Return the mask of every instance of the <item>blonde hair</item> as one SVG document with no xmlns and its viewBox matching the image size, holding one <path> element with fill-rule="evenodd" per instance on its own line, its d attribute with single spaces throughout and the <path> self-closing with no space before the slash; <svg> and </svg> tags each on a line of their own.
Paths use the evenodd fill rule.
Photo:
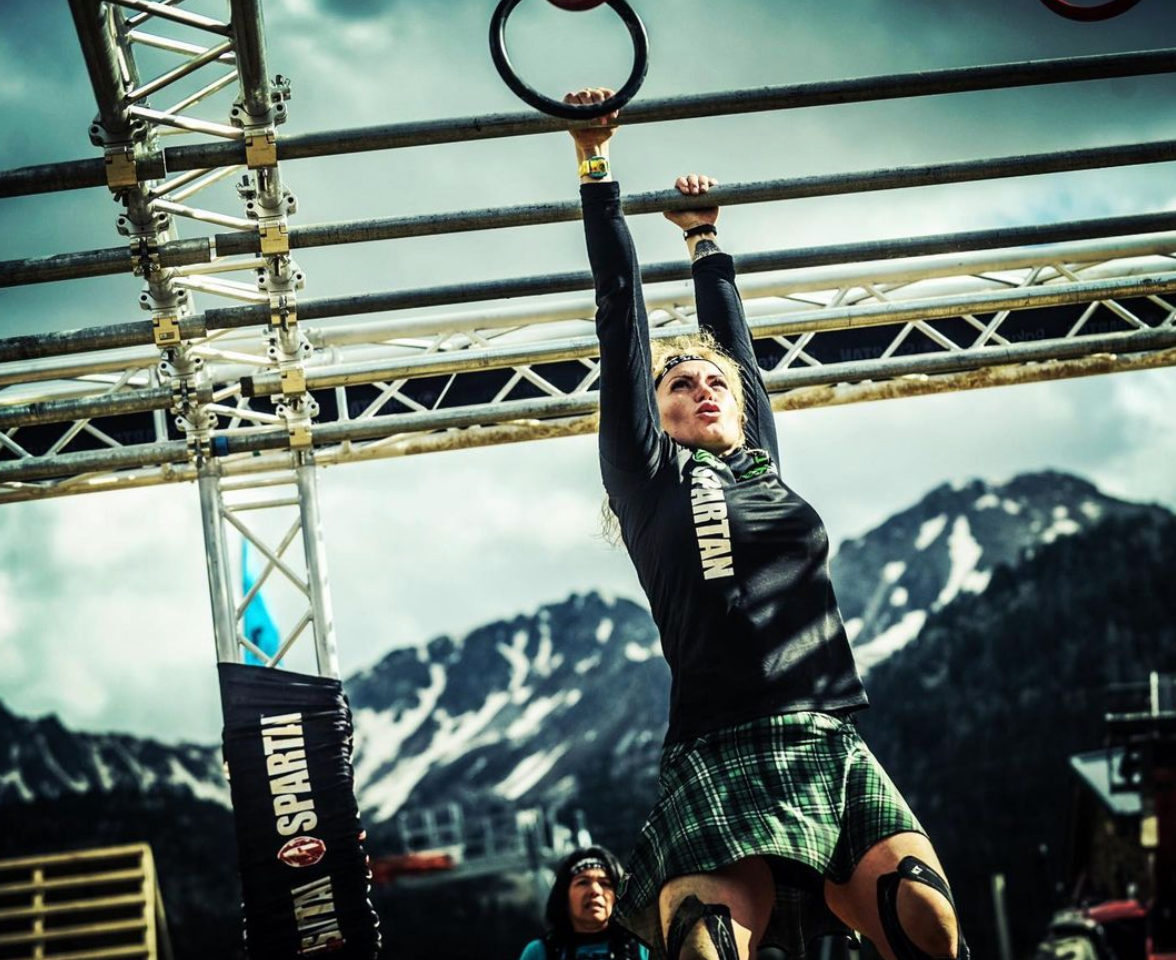
<svg viewBox="0 0 1176 960">
<path fill-rule="evenodd" d="M 746 421 L 745 400 L 740 365 L 724 351 L 710 331 L 703 329 L 695 333 L 653 340 L 651 344 L 651 366 L 654 382 L 665 372 L 667 362 L 672 358 L 685 355 L 696 356 L 717 366 L 727 379 L 729 389 L 735 401 L 739 412 L 740 434 L 740 445 L 744 442 L 743 428 Z"/>
<path fill-rule="evenodd" d="M 673 358 L 686 355 L 693 356 L 714 364 L 726 377 L 729 389 L 737 405 L 740 431 L 739 444 L 745 443 L 744 426 L 746 422 L 745 400 L 740 367 L 736 360 L 726 353 L 710 331 L 703 329 L 696 333 L 684 334 L 675 337 L 654 339 L 651 343 L 651 371 L 655 382 L 665 373 L 667 362 Z M 606 496 L 601 506 L 600 537 L 612 546 L 617 547 L 622 543 L 618 516 L 612 511 Z"/>
</svg>

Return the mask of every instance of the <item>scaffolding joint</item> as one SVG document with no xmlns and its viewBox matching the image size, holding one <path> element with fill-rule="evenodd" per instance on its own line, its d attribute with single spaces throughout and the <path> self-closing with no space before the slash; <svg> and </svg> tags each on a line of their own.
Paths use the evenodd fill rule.
<svg viewBox="0 0 1176 960">
<path fill-rule="evenodd" d="M 247 126 L 244 139 L 247 167 L 252 170 L 267 167 L 274 167 L 278 164 L 276 131 L 271 127 L 264 126 L 255 128 Z"/>
<path fill-rule="evenodd" d="M 135 150 L 132 145 L 108 146 L 105 151 L 105 168 L 107 185 L 112 192 L 117 192 L 137 186 L 139 181 L 135 158 Z"/>
<path fill-rule="evenodd" d="M 133 271 L 135 276 L 148 277 L 160 269 L 159 241 L 156 237 L 141 235 L 132 238 L 129 246 L 132 260 L 134 264 Z"/>
<path fill-rule="evenodd" d="M 179 345 L 182 340 L 178 315 L 172 314 L 156 315 L 152 317 L 152 327 L 153 339 L 156 346 L 162 349 Z"/>
</svg>

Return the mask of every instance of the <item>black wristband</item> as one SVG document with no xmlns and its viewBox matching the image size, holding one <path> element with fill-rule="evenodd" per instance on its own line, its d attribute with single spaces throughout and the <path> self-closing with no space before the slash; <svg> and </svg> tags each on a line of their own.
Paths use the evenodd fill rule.
<svg viewBox="0 0 1176 960">
<path fill-rule="evenodd" d="M 692 237 L 708 233 L 717 236 L 717 228 L 712 224 L 699 224 L 684 231 L 683 234 L 684 239 L 688 239 Z"/>
</svg>

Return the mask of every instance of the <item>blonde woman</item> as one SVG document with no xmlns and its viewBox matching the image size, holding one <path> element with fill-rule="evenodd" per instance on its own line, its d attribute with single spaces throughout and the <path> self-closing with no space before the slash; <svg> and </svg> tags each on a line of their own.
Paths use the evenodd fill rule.
<svg viewBox="0 0 1176 960">
<path fill-rule="evenodd" d="M 676 180 L 679 192 L 700 198 L 698 209 L 665 214 L 684 234 L 693 269 L 700 335 L 651 348 L 636 256 L 611 173 L 608 149 L 614 116 L 574 131 L 589 260 L 595 280 L 601 359 L 600 463 L 608 500 L 651 607 L 672 676 L 670 715 L 659 780 L 659 798 L 638 839 L 618 901 L 616 917 L 650 946 L 655 960 L 749 960 L 764 943 L 802 959 L 812 937 L 855 929 L 873 941 L 886 960 L 968 958 L 942 865 L 905 801 L 857 735 L 852 714 L 868 705 L 828 576 L 828 537 L 817 512 L 779 479 L 780 456 L 773 418 L 735 284 L 733 261 L 717 245 L 718 208 L 705 204 L 714 179 L 694 173 Z M 611 91 L 590 88 L 565 97 L 569 103 L 600 103 Z"/>
</svg>

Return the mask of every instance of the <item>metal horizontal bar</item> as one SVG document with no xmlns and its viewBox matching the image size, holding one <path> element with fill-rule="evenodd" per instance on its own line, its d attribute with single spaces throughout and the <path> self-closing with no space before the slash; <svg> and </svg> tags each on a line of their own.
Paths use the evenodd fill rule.
<svg viewBox="0 0 1176 960">
<path fill-rule="evenodd" d="M 0 860 L 0 867 L 4 872 L 50 866 L 61 866 L 91 864 L 95 861 L 119 859 L 135 856 L 150 856 L 150 849 L 144 842 L 114 846 L 88 849 L 56 854 L 48 854 Z M 115 875 L 103 875 L 100 879 L 125 879 L 122 873 Z M 9 887 L 0 886 L 0 893 L 13 892 Z M 131 877 L 140 876 L 133 873 Z"/>
<path fill-rule="evenodd" d="M 1143 52 L 1031 61 L 808 83 L 647 100 L 629 105 L 624 112 L 624 125 L 945 94 L 1161 74 L 1176 71 L 1176 49 L 1162 49 Z M 278 161 L 454 142 L 550 133 L 567 130 L 566 122 L 528 112 L 441 119 L 283 137 L 278 140 Z M 32 166 L 0 172 L 0 198 L 106 185 L 102 158 Z M 244 163 L 244 147 L 236 143 L 176 146 L 139 162 L 141 179 L 158 179 L 163 173 Z"/>
<path fill-rule="evenodd" d="M 37 906 L 6 908 L 0 910 L 0 921 L 83 912 L 96 911 L 128 906 L 146 906 L 146 897 L 140 893 L 44 904 Z"/>
<path fill-rule="evenodd" d="M 134 9 L 188 26 L 225 36 L 231 36 L 231 29 L 229 25 L 220 21 L 149 0 L 107 0 L 119 6 Z"/>
<path fill-rule="evenodd" d="M 181 440 L 129 447 L 27 458 L 16 461 L 0 461 L 0 483 L 16 480 L 39 480 L 152 465 L 183 463 L 190 457 L 187 443 Z M 52 884 L 47 880 L 42 886 L 47 887 Z M 79 885 L 75 881 L 62 885 Z M 0 893 L 9 891 L 0 886 Z M 130 878 L 138 875 L 128 871 Z M 111 874 L 109 879 L 120 879 Z"/>
<path fill-rule="evenodd" d="M 0 406 L 0 429 L 17 426 L 24 427 L 42 424 L 125 414 L 170 408 L 176 401 L 170 386 L 121 392 L 93 398 L 47 401 L 10 407 Z M 200 402 L 205 403 L 211 401 L 211 386 L 203 385 L 199 388 Z"/>
<path fill-rule="evenodd" d="M 986 180 L 1130 165 L 1176 161 L 1176 139 L 1065 151 L 834 174 L 714 187 L 707 201 L 724 206 Z M 464 211 L 454 213 L 330 223 L 292 228 L 289 233 L 290 247 L 296 249 L 574 221 L 582 217 L 579 200 Z M 21 260 L 0 262 L 0 287 L 132 272 L 135 265 L 127 247 Z M 160 264 L 169 267 L 210 261 L 212 245 L 220 256 L 259 253 L 261 240 L 258 233 L 218 234 L 209 241 L 175 241 L 159 245 Z M 670 189 L 624 196 L 622 202 L 626 214 L 636 215 L 695 208 L 699 200 Z"/>
<path fill-rule="evenodd" d="M 134 960 L 134 958 L 151 958 L 155 956 L 151 947 L 146 944 L 111 947 L 105 947 L 58 953 L 52 953 L 52 960 Z"/>
<path fill-rule="evenodd" d="M 1100 354 L 1125 354 L 1176 349 L 1176 328 L 1166 327 L 1122 334 L 1015 344 L 1003 347 L 987 346 L 944 354 L 878 359 L 775 372 L 764 376 L 772 392 L 810 386 L 910 376 L 925 376 L 1011 364 L 1075 359 Z M 399 435 L 457 429 L 509 421 L 575 417 L 594 413 L 599 406 L 597 393 L 564 397 L 505 402 L 314 425 L 311 429 L 314 446 L 384 439 Z M 182 462 L 189 452 L 183 441 L 0 462 L 0 484 L 68 476 L 72 474 Z M 287 430 L 264 430 L 243 435 L 221 436 L 226 454 L 251 454 L 288 448 L 289 441 Z"/>
<path fill-rule="evenodd" d="M 243 135 L 241 129 L 231 126 L 180 115 L 172 111 L 166 112 L 135 106 L 128 109 L 128 114 L 154 123 L 172 127 L 190 132 L 200 133 L 230 139 L 241 139 Z"/>
<path fill-rule="evenodd" d="M 1176 274 L 1064 284 L 953 296 L 820 309 L 748 322 L 753 338 L 799 335 L 803 333 L 857 328 L 954 317 L 966 312 L 981 313 L 1049 307 L 1110 299 L 1148 296 L 1176 291 Z M 598 356 L 600 343 L 594 335 L 501 348 L 455 351 L 371 362 L 308 369 L 305 380 L 309 389 L 325 389 L 391 380 L 409 379 Z M 280 373 L 262 373 L 242 381 L 245 396 L 275 395 L 283 392 Z M 653 338 L 678 336 L 685 328 L 676 326 L 652 334 Z"/>
<path fill-rule="evenodd" d="M 1176 366 L 1176 348 L 1126 355 L 1100 353 L 1075 359 L 993 366 L 947 374 L 900 376 L 891 380 L 802 387 L 771 395 L 773 410 L 784 411 L 878 400 L 899 399 L 953 391 L 1014 385 Z M 345 444 L 316 451 L 316 463 L 322 466 L 581 435 L 596 432 L 597 418 L 592 414 L 563 419 L 534 420 L 483 426 L 476 430 L 456 430 L 405 437 L 393 443 Z M 132 473 L 91 475 L 85 484 L 69 481 L 44 483 L 0 483 L 0 503 L 24 502 L 118 489 L 129 489 L 192 481 L 198 477 L 194 464 L 148 468 Z M 223 460 L 222 473 L 227 477 L 246 477 L 292 466 L 290 453 L 271 452 Z"/>
<path fill-rule="evenodd" d="M 225 42 L 209 49 L 154 79 L 126 93 L 125 98 L 129 103 L 143 99 L 197 70 L 206 64 L 218 59 L 226 53 L 232 51 L 232 41 Z"/>
<path fill-rule="evenodd" d="M 907 283 L 952 277 L 992 287 L 996 280 L 985 281 L 981 275 L 1056 263 L 1087 264 L 1082 273 L 1087 280 L 1122 278 L 1162 272 L 1176 264 L 1176 258 L 1154 256 L 1176 251 L 1176 233 L 1159 233 L 1126 238 L 1086 240 L 1040 246 L 962 252 L 888 261 L 841 264 L 793 271 L 787 276 L 741 278 L 740 286 L 745 302 L 867 284 Z M 573 301 L 478 309 L 420 316 L 302 328 L 313 346 L 320 349 L 372 344 L 409 336 L 434 336 L 440 331 L 486 330 L 499 327 L 526 327 L 560 320 L 591 319 L 595 312 L 595 300 L 588 294 Z M 54 357 L 0 364 L 0 388 L 150 367 L 158 363 L 158 350 L 153 345 L 95 352 L 87 358 Z M 678 286 L 646 289 L 645 302 L 651 311 L 693 302 L 692 289 Z M 252 333 L 242 331 L 216 341 L 217 347 L 253 344 Z M 219 365 L 212 368 L 214 383 L 229 382 L 241 373 L 222 372 Z M 71 396 L 92 395 L 104 389 L 102 384 L 96 383 Z M 1128 267 L 1105 264 L 1125 258 L 1135 260 Z M 1142 258 L 1168 261 L 1160 264 L 1142 262 Z M 750 316 L 758 307 L 753 301 L 748 307 Z M 22 402 L 56 397 L 26 397 Z"/>
<path fill-rule="evenodd" d="M 174 38 L 166 37 L 132 29 L 127 32 L 127 39 L 133 43 L 191 56 L 201 55 L 209 48 L 202 46 L 182 41 Z M 236 53 L 231 51 L 218 58 L 220 62 L 236 66 Z"/>
<path fill-rule="evenodd" d="M 753 273 L 1001 248 L 1010 245 L 1027 245 L 1176 231 L 1176 211 L 901 238 L 762 252 L 735 257 L 739 273 Z M 591 290 L 592 278 L 589 270 L 564 273 L 329 298 L 310 298 L 299 301 L 298 310 L 301 322 L 415 308 Z M 100 327 L 0 339 L 0 362 L 23 361 L 154 343 L 151 321 L 138 321 Z M 268 305 L 216 308 L 178 320 L 183 340 L 206 336 L 209 330 L 266 325 L 271 320 Z M 642 282 L 653 283 L 689 279 L 691 267 L 683 261 L 667 261 L 642 267 Z"/>
<path fill-rule="evenodd" d="M 15 933 L 0 933 L 0 945 L 34 944 L 47 941 L 79 938 L 84 936 L 101 937 L 115 933 L 145 930 L 148 922 L 144 919 L 130 920 L 106 921 L 75 926 L 55 928 L 38 931 Z"/>
</svg>

